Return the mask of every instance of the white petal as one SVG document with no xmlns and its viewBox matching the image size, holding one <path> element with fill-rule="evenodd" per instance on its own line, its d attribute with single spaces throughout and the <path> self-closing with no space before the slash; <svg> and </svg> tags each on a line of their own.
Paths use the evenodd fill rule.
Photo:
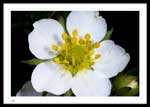
<svg viewBox="0 0 150 107">
<path fill-rule="evenodd" d="M 115 76 L 120 72 L 124 70 L 124 69 L 127 65 L 130 59 L 130 58 L 129 54 L 125 52 L 125 50 L 121 47 L 117 45 L 108 43 L 108 41 L 103 41 L 105 42 L 105 44 L 101 45 L 99 49 L 97 49 L 97 53 L 101 54 L 101 58 L 93 65 L 94 70 L 101 74 L 101 76 L 108 78 Z M 104 46 L 105 48 L 105 49 L 103 48 Z M 107 52 L 104 52 L 105 51 Z"/>
<path fill-rule="evenodd" d="M 37 66 L 34 70 L 32 74 L 31 81 L 34 88 L 37 92 L 41 92 L 46 91 L 52 93 L 56 95 L 60 95 L 64 93 L 68 90 L 70 89 L 70 83 L 72 78 L 72 74 L 71 76 L 70 72 L 61 72 L 61 67 L 53 62 L 48 62 L 50 63 L 42 63 L 38 65 Z"/>
<path fill-rule="evenodd" d="M 32 31 L 29 35 L 28 39 L 29 43 L 29 48 L 33 55 L 34 54 L 37 58 L 42 59 L 48 59 L 56 56 L 56 52 L 55 54 L 50 48 L 50 43 L 45 40 L 39 33 L 34 30 L 35 31 Z"/>
<path fill-rule="evenodd" d="M 106 40 L 100 43 L 100 47 L 99 48 L 95 48 L 95 53 L 97 54 L 101 54 L 102 57 L 100 59 L 101 62 L 104 58 L 108 58 L 107 57 L 110 53 L 113 48 L 114 44 L 115 43 L 111 40 Z"/>
<path fill-rule="evenodd" d="M 105 78 L 100 78 L 99 74 L 98 76 L 94 71 L 87 71 L 87 72 L 82 74 L 78 73 L 73 79 L 72 84 L 72 89 L 73 93 L 77 96 L 106 96 L 110 95 L 111 89 L 111 84 L 109 79 Z"/>
<path fill-rule="evenodd" d="M 55 54 L 53 50 L 52 52 L 51 46 L 52 44 L 59 45 L 62 41 L 61 36 L 64 31 L 63 28 L 60 23 L 55 20 L 51 19 L 42 19 L 38 21 L 37 21 L 33 24 L 34 28 L 34 30 L 30 33 L 28 39 L 29 43 L 29 47 L 30 51 L 38 58 L 43 59 L 53 58 L 52 57 L 56 56 L 56 52 Z"/>
<path fill-rule="evenodd" d="M 88 11 L 74 11 L 70 13 L 67 18 L 67 29 L 71 36 L 73 30 L 76 29 L 77 29 L 79 34 L 79 35 L 77 36 L 82 37 L 87 33 L 91 34 L 92 37 L 90 38 L 95 41 L 102 40 L 102 39 L 105 35 L 107 31 L 107 25 L 105 19 L 98 15 L 99 14 L 98 12 Z"/>
</svg>

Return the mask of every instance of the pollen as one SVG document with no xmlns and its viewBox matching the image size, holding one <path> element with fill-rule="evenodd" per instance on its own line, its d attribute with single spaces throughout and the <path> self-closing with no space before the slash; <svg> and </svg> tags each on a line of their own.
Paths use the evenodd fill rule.
<svg viewBox="0 0 150 107">
<path fill-rule="evenodd" d="M 95 59 L 98 59 L 102 56 L 100 54 L 96 54 L 95 57 Z"/>
<path fill-rule="evenodd" d="M 84 37 L 86 41 L 89 41 L 91 37 L 91 36 L 88 32 Z"/>
<path fill-rule="evenodd" d="M 73 44 L 77 43 L 77 39 L 78 38 L 74 37 L 72 38 L 71 39 L 71 43 Z"/>
<path fill-rule="evenodd" d="M 55 51 L 59 50 L 57 49 L 59 48 L 55 45 L 52 45 L 51 48 Z"/>
<path fill-rule="evenodd" d="M 63 33 L 62 36 L 63 40 L 67 40 L 68 38 L 68 34 L 67 33 Z"/>
<path fill-rule="evenodd" d="M 72 32 L 73 37 L 76 37 L 78 34 L 77 28 L 76 30 L 75 28 Z"/>
</svg>

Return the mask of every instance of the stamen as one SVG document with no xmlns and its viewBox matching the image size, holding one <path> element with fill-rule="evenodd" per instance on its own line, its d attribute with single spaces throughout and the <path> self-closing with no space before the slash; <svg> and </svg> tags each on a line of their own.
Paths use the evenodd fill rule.
<svg viewBox="0 0 150 107">
<path fill-rule="evenodd" d="M 94 50 L 93 49 L 89 51 L 89 54 L 90 56 L 94 54 Z"/>
<path fill-rule="evenodd" d="M 87 40 L 86 43 L 87 46 L 90 46 L 92 42 L 89 40 Z"/>
<path fill-rule="evenodd" d="M 71 43 L 73 44 L 77 43 L 77 39 L 78 38 L 74 37 L 72 38 L 71 39 Z"/>
<path fill-rule="evenodd" d="M 69 61 L 65 59 L 64 62 L 65 64 L 69 64 Z"/>
<path fill-rule="evenodd" d="M 54 62 L 58 64 L 62 64 L 65 70 L 70 71 L 73 76 L 77 73 L 77 72 L 82 71 L 85 69 L 92 69 L 92 67 L 95 63 L 95 60 L 101 57 L 101 54 L 96 54 L 94 53 L 94 49 L 100 47 L 100 43 L 99 42 L 95 42 L 91 41 L 91 35 L 88 33 L 86 33 L 84 37 L 78 39 L 78 33 L 77 29 L 74 29 L 72 32 L 72 36 L 70 39 L 70 37 L 67 33 L 63 33 L 62 36 L 62 38 L 64 41 L 62 45 L 61 43 L 61 47 L 59 47 L 56 45 L 51 45 L 52 49 L 57 52 L 58 56 L 54 58 L 53 59 Z M 94 57 L 94 58 L 92 57 L 93 55 Z"/>
<path fill-rule="evenodd" d="M 63 33 L 62 36 L 63 40 L 67 40 L 68 38 L 68 34 L 67 33 Z"/>
<path fill-rule="evenodd" d="M 95 57 L 95 59 L 97 59 L 101 57 L 101 55 L 100 54 L 96 54 Z"/>
<path fill-rule="evenodd" d="M 57 57 L 55 57 L 54 60 L 55 63 L 59 64 L 60 63 L 60 59 Z"/>
<path fill-rule="evenodd" d="M 65 44 L 62 44 L 61 48 L 64 50 L 68 49 L 67 48 L 67 44 L 63 43 Z"/>
<path fill-rule="evenodd" d="M 76 37 L 78 34 L 77 28 L 76 30 L 75 28 L 72 32 L 73 37 Z"/>
<path fill-rule="evenodd" d="M 88 33 L 83 37 L 87 40 L 85 41 L 89 41 L 91 37 L 92 36 Z"/>
<path fill-rule="evenodd" d="M 79 42 L 80 44 L 84 44 L 85 42 L 83 38 L 80 38 Z"/>
<path fill-rule="evenodd" d="M 95 64 L 94 60 L 92 63 L 91 61 L 91 65 L 94 65 Z"/>
<path fill-rule="evenodd" d="M 59 50 L 57 49 L 59 48 L 55 45 L 52 45 L 51 48 L 55 51 Z"/>
<path fill-rule="evenodd" d="M 99 42 L 95 42 L 94 44 L 94 48 L 96 48 L 100 47 L 100 43 Z"/>
</svg>

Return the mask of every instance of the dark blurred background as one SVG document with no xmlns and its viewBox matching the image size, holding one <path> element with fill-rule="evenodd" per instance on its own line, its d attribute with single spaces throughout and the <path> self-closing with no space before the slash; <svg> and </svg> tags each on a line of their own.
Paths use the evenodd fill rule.
<svg viewBox="0 0 150 107">
<path fill-rule="evenodd" d="M 28 43 L 28 35 L 33 29 L 33 28 L 32 24 L 36 21 L 43 18 L 51 18 L 57 19 L 57 15 L 61 15 L 66 18 L 69 13 L 70 12 L 62 12 L 64 11 L 59 12 L 39 11 L 12 11 L 11 14 L 11 68 L 11 96 L 15 96 L 18 90 L 20 90 L 25 82 L 30 80 L 32 71 L 35 67 L 36 66 L 32 66 L 21 63 L 21 61 L 30 59 L 35 58 L 31 53 L 29 50 Z M 139 68 L 139 12 L 137 11 L 101 11 L 100 14 L 101 15 L 105 18 L 107 23 L 108 29 L 109 31 L 113 26 L 114 30 L 112 34 L 111 39 L 112 40 L 114 40 L 116 44 L 117 44 L 121 46 L 129 53 L 131 58 L 129 63 L 125 70 L 126 71 L 133 68 Z M 136 75 L 140 74 L 139 73 L 138 71 Z"/>
</svg>

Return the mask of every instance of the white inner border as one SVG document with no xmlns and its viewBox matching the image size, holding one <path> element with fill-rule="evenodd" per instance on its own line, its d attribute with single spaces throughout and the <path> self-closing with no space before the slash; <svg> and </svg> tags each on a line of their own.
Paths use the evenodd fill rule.
<svg viewBox="0 0 150 107">
<path fill-rule="evenodd" d="M 40 104 L 51 104 L 76 103 L 80 104 L 84 103 L 89 104 L 119 104 L 126 103 L 131 104 L 129 103 L 138 104 L 143 104 L 147 103 L 147 65 L 146 61 L 147 57 L 147 44 L 147 29 L 146 25 L 147 21 L 147 5 L 143 3 L 144 4 L 11 4 L 5 3 L 7 4 L 3 4 L 4 12 L 4 63 L 4 72 L 3 70 L 4 76 L 4 98 L 3 102 L 6 104 L 35 104 L 33 103 Z M 83 11 L 81 10 L 96 11 L 139 11 L 140 19 L 140 23 L 139 21 L 140 27 L 140 90 L 140 94 L 139 96 L 129 97 L 12 97 L 11 94 L 11 11 L 73 11 L 71 10 L 76 10 Z M 135 36 L 137 35 L 132 35 Z"/>
</svg>

